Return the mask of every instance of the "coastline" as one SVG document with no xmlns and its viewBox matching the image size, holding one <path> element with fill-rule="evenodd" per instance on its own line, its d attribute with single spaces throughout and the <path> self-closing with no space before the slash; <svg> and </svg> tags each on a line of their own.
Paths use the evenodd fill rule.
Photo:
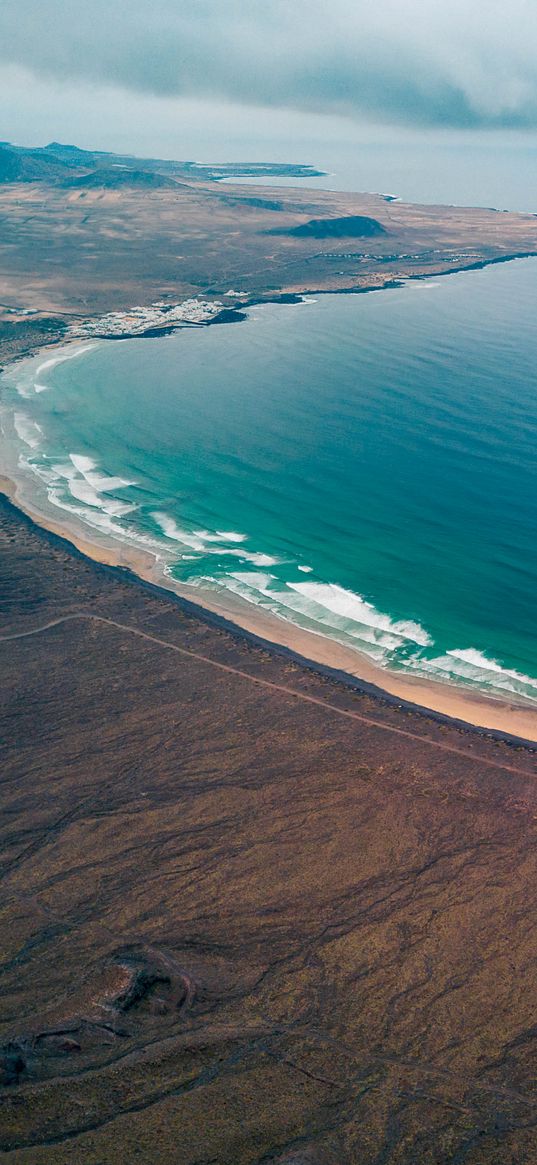
<svg viewBox="0 0 537 1165">
<path fill-rule="evenodd" d="M 209 614 L 240 635 L 245 633 L 270 650 L 288 652 L 294 658 L 350 686 L 366 690 L 379 698 L 450 723 L 515 743 L 532 746 L 537 743 L 537 711 L 525 703 L 467 691 L 461 685 L 415 677 L 400 676 L 397 672 L 377 666 L 359 652 L 313 631 L 303 629 L 271 613 L 252 606 L 235 595 L 219 594 L 177 582 L 160 568 L 157 554 L 85 529 L 69 516 L 61 521 L 35 504 L 25 491 L 24 484 L 13 472 L 0 475 L 0 492 L 29 519 L 43 529 L 69 543 L 84 556 L 107 567 L 126 570 L 139 581 L 175 596 L 203 620 Z"/>
<path fill-rule="evenodd" d="M 187 328 L 205 328 L 223 324 L 244 322 L 247 318 L 248 309 L 271 304 L 298 306 L 309 296 L 364 295 L 376 292 L 402 289 L 406 284 L 482 270 L 489 267 L 526 259 L 537 259 L 537 250 L 516 252 L 440 269 L 415 273 L 411 272 L 383 278 L 370 273 L 364 276 L 364 283 L 359 285 L 331 287 L 304 287 L 268 292 L 262 295 L 254 295 L 223 306 L 219 312 L 207 319 L 197 322 L 182 321 L 174 323 L 148 327 L 144 330 L 133 332 L 126 331 L 118 335 L 95 333 L 90 336 L 70 334 L 68 327 L 51 333 L 44 344 L 41 337 L 35 344 L 28 342 L 15 351 L 11 350 L 4 362 L 0 364 L 0 373 L 21 360 L 32 358 L 56 349 L 58 345 L 69 346 L 86 342 L 90 339 L 96 342 L 118 340 L 159 338 Z M 89 316 L 78 323 L 92 322 L 95 317 Z M 200 290 L 199 296 L 210 294 Z"/>
<path fill-rule="evenodd" d="M 524 700 L 473 692 L 455 682 L 403 675 L 396 671 L 380 667 L 360 652 L 314 631 L 301 628 L 228 592 L 217 594 L 211 590 L 179 582 L 166 573 L 163 563 L 165 556 L 152 549 L 146 550 L 87 527 L 66 512 L 59 519 L 54 506 L 44 500 L 39 505 L 25 477 L 17 472 L 17 463 L 1 469 L 0 490 L 16 507 L 43 529 L 67 541 L 85 556 L 105 566 L 127 570 L 142 582 L 174 594 L 204 617 L 208 613 L 222 620 L 239 634 L 246 633 L 274 650 L 283 649 L 302 661 L 331 674 L 336 673 L 342 682 L 371 689 L 378 697 L 473 729 L 532 744 L 537 743 L 537 709 Z M 266 303 L 299 304 L 306 295 L 358 294 L 403 287 L 405 283 L 478 269 L 520 258 L 537 257 L 533 254 L 518 254 L 484 261 L 456 269 L 408 276 L 362 287 L 332 291 L 327 289 L 278 294 L 250 299 L 196 324 L 180 323 L 165 329 L 152 329 L 132 335 L 91 337 L 96 342 L 106 339 L 150 338 L 187 327 L 208 327 L 217 323 L 244 320 L 248 309 Z M 67 335 L 63 331 L 44 345 L 10 355 L 4 367 L 60 349 L 86 346 L 89 337 Z"/>
</svg>

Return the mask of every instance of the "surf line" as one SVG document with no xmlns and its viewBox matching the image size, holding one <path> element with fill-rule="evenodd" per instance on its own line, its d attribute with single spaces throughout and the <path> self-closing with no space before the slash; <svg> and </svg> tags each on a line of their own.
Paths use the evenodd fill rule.
<svg viewBox="0 0 537 1165">
<path fill-rule="evenodd" d="M 439 741 L 432 740 L 417 733 L 388 724 L 354 711 L 339 708 L 318 697 L 313 696 L 253 675 L 247 672 L 157 637 L 138 629 L 90 612 L 76 612 L 56 618 L 34 629 L 0 636 L 0 644 L 37 635 L 64 623 L 78 619 L 93 621 L 112 627 L 187 657 L 193 658 L 225 673 L 238 676 L 260 686 L 320 707 L 324 710 L 430 746 L 475 761 L 479 764 L 509 772 L 529 778 L 531 774 L 522 769 L 491 758 L 479 757 L 470 751 Z"/>
</svg>

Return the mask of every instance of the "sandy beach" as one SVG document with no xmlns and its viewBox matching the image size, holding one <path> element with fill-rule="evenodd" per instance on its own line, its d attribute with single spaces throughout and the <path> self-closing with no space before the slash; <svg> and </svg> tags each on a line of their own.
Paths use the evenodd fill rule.
<svg viewBox="0 0 537 1165">
<path fill-rule="evenodd" d="M 360 681 L 404 704 L 412 705 L 468 725 L 526 741 L 537 742 L 537 711 L 523 701 L 504 700 L 468 692 L 458 685 L 403 676 L 376 665 L 359 652 L 317 633 L 300 628 L 231 594 L 218 594 L 200 587 L 182 584 L 166 573 L 156 554 L 113 539 L 86 527 L 68 514 L 59 516 L 56 508 L 42 498 L 38 506 L 30 483 L 12 464 L 9 476 L 0 476 L 0 490 L 36 523 L 66 539 L 90 559 L 107 565 L 127 569 L 143 580 L 171 591 L 180 598 L 220 617 L 271 645 L 288 649 L 302 659 L 346 676 L 349 682 Z"/>
</svg>

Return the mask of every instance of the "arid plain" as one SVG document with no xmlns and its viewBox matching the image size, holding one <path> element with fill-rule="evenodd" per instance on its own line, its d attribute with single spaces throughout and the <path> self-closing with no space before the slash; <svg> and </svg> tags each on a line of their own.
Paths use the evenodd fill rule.
<svg viewBox="0 0 537 1165">
<path fill-rule="evenodd" d="M 443 273 L 537 252 L 537 219 L 532 215 L 473 208 L 416 206 L 368 194 L 341 194 L 324 190 L 228 186 L 198 179 L 155 188 L 93 186 L 71 188 L 39 182 L 0 183 L 0 220 L 2 227 L 0 282 L 0 337 L 4 359 L 60 337 L 68 325 L 113 311 L 166 298 L 175 303 L 195 295 L 224 301 L 229 308 L 249 301 L 308 291 L 362 290 L 384 286 L 397 279 Z M 370 218 L 384 229 L 374 236 L 346 235 L 344 227 L 322 239 L 303 231 L 309 222 Z M 242 299 L 226 295 L 231 291 L 244 293 Z M 30 308 L 32 316 L 19 315 Z"/>
</svg>

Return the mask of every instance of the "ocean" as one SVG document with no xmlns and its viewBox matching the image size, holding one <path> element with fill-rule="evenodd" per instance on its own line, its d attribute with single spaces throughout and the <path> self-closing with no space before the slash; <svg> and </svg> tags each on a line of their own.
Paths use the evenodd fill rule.
<svg viewBox="0 0 537 1165">
<path fill-rule="evenodd" d="M 184 330 L 163 338 L 97 342 L 12 365 L 1 377 L 3 439 L 19 457 L 19 471 L 56 507 L 89 528 L 158 555 L 162 572 L 190 585 L 194 599 L 203 590 L 232 593 L 246 603 L 352 647 L 382 667 L 463 685 L 466 689 L 537 701 L 537 333 L 533 309 L 537 298 L 537 261 L 523 260 L 363 295 L 324 295 L 295 306 L 267 305 L 250 309 L 245 322 Z"/>
<path fill-rule="evenodd" d="M 307 179 L 307 187 L 340 191 L 373 191 L 398 197 L 406 202 L 493 207 L 500 210 L 536 212 L 537 144 L 532 135 L 524 135 L 518 140 L 511 134 L 507 142 L 496 135 L 471 136 L 454 141 L 437 135 L 422 140 L 351 140 L 290 140 L 284 149 L 281 142 L 274 141 L 260 153 L 254 142 L 241 144 L 241 156 L 253 160 L 298 160 L 324 172 L 320 177 Z M 243 185 L 297 186 L 297 178 L 242 178 Z M 204 157 L 208 163 L 218 155 L 218 147 L 214 144 L 215 153 Z"/>
</svg>

